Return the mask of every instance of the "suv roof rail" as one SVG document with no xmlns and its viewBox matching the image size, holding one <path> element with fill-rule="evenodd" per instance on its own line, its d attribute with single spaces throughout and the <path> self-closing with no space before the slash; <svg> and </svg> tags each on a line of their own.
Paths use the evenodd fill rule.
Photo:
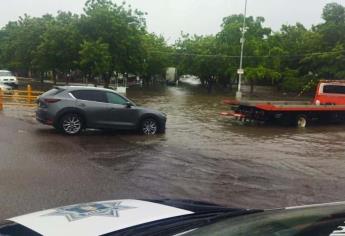
<svg viewBox="0 0 345 236">
<path fill-rule="evenodd" d="M 345 83 L 345 79 L 341 79 L 343 80 L 320 80 L 319 83 Z"/>
</svg>

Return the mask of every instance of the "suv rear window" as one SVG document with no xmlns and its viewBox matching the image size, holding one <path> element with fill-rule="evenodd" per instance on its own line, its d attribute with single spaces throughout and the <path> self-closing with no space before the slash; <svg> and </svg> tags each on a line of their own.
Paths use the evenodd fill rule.
<svg viewBox="0 0 345 236">
<path fill-rule="evenodd" d="M 50 90 L 43 94 L 42 96 L 54 96 L 64 91 L 64 89 L 58 88 L 54 88 Z"/>
<path fill-rule="evenodd" d="M 323 93 L 338 94 L 345 94 L 345 86 L 333 85 L 325 85 L 323 88 Z"/>
<path fill-rule="evenodd" d="M 107 103 L 107 98 L 105 92 L 101 91 L 89 90 L 76 90 L 78 91 L 73 91 L 71 92 L 75 98 L 82 100 L 88 101 L 92 101 L 99 102 Z"/>
</svg>

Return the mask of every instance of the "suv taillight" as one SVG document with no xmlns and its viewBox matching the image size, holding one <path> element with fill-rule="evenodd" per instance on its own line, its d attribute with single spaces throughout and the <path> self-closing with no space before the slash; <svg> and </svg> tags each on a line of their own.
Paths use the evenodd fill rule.
<svg viewBox="0 0 345 236">
<path fill-rule="evenodd" d="M 50 104 L 55 103 L 60 101 L 60 99 L 44 99 L 44 102 L 48 104 Z"/>
</svg>

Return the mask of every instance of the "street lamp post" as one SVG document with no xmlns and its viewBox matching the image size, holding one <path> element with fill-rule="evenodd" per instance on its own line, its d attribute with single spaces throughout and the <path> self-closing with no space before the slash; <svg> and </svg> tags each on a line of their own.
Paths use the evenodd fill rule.
<svg viewBox="0 0 345 236">
<path fill-rule="evenodd" d="M 244 18 L 243 23 L 243 27 L 241 28 L 242 36 L 240 41 L 241 45 L 240 65 L 240 67 L 238 70 L 239 79 L 238 84 L 238 90 L 236 94 L 236 97 L 239 101 L 242 97 L 241 86 L 242 81 L 242 77 L 244 73 L 243 66 L 243 56 L 245 40 L 245 34 L 247 30 L 246 23 L 247 5 L 247 0 L 245 0 Z"/>
</svg>

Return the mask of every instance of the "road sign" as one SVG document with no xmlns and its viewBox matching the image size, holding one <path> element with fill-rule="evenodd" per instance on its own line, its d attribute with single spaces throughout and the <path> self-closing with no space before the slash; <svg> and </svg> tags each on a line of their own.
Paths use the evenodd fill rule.
<svg viewBox="0 0 345 236">
<path fill-rule="evenodd" d="M 244 73 L 244 69 L 238 69 L 237 72 L 239 75 L 243 75 Z"/>
</svg>

